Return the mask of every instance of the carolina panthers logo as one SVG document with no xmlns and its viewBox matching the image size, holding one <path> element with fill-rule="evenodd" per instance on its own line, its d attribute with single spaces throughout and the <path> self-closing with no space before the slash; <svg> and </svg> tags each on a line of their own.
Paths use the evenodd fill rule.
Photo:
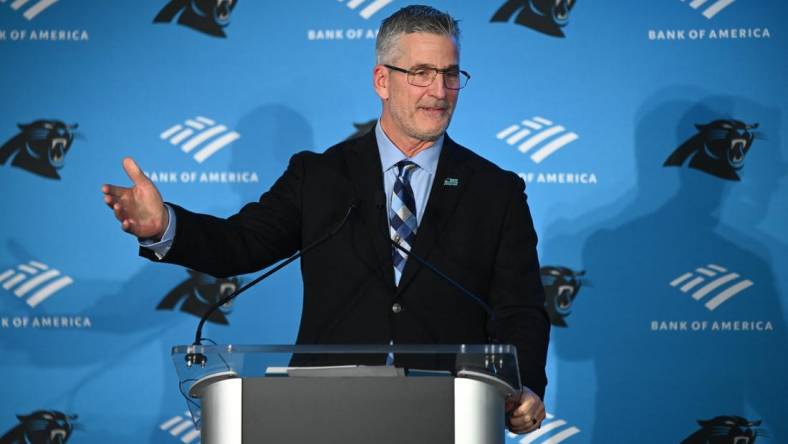
<svg viewBox="0 0 788 444">
<path fill-rule="evenodd" d="M 759 429 L 753 429 L 761 424 L 761 420 L 750 421 L 738 416 L 719 416 L 709 420 L 697 420 L 702 429 L 697 431 L 685 439 L 681 444 L 754 444 L 757 436 L 764 435 Z"/>
<path fill-rule="evenodd" d="M 746 124 L 737 120 L 716 120 L 706 125 L 697 124 L 695 125 L 699 132 L 681 145 L 667 158 L 662 166 L 682 166 L 689 157 L 690 159 L 688 166 L 727 180 L 739 181 L 740 177 L 737 172 L 743 167 L 744 159 L 751 147 L 754 139 L 763 138 L 760 133 L 749 131 L 758 128 L 758 124 Z"/>
<path fill-rule="evenodd" d="M 18 124 L 21 132 L 6 142 L 0 149 L 0 164 L 5 164 L 10 158 L 12 165 L 51 179 L 60 179 L 58 172 L 64 165 L 65 156 L 71 147 L 74 135 L 71 131 L 77 128 L 78 124 L 68 125 L 58 120 L 37 120 L 29 124 Z"/>
<path fill-rule="evenodd" d="M 568 268 L 559 266 L 545 266 L 540 269 L 541 280 L 545 289 L 546 297 L 545 305 L 552 325 L 560 327 L 568 327 L 564 318 L 570 314 L 572 305 L 584 281 L 580 278 L 585 275 L 585 271 L 576 272 Z"/>
<path fill-rule="evenodd" d="M 557 37 L 565 37 L 561 28 L 565 27 L 568 23 L 570 10 L 574 7 L 575 0 L 508 0 L 492 17 L 491 22 L 508 22 L 516 13 L 515 23 L 525 26 L 545 34 Z"/>
<path fill-rule="evenodd" d="M 63 444 L 67 442 L 75 426 L 72 421 L 76 419 L 78 415 L 66 415 L 57 411 L 52 411 L 38 410 L 27 416 L 17 415 L 20 423 L 0 438 L 0 444 Z"/>
<path fill-rule="evenodd" d="M 233 293 L 241 285 L 237 277 L 217 279 L 205 274 L 189 270 L 190 277 L 181 283 L 168 293 L 158 305 L 156 310 L 172 310 L 181 302 L 179 310 L 201 318 L 209 308 L 223 298 Z M 230 323 L 226 317 L 231 311 L 230 304 L 226 304 L 216 311 L 208 318 L 209 322 L 226 325 Z"/>
<path fill-rule="evenodd" d="M 377 122 L 377 119 L 373 119 L 363 123 L 352 123 L 355 128 L 355 132 L 346 138 L 345 140 L 349 140 L 357 138 L 365 134 L 374 128 Z"/>
<path fill-rule="evenodd" d="M 180 14 L 177 23 L 216 37 L 227 37 L 223 29 L 229 25 L 231 12 L 237 4 L 237 0 L 170 0 L 168 4 L 162 9 L 154 19 L 154 23 L 168 23 L 172 21 L 176 15 Z"/>
</svg>

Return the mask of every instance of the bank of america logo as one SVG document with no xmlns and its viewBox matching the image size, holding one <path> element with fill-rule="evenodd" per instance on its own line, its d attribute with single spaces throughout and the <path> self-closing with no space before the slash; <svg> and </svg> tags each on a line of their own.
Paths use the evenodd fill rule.
<svg viewBox="0 0 788 444">
<path fill-rule="evenodd" d="M 23 0 L 0 0 L 0 3 L 9 3 L 11 8 L 16 11 L 21 9 L 24 11 L 23 16 L 28 20 L 33 20 L 38 15 L 58 1 L 59 0 L 41 0 L 37 1 Z"/>
<path fill-rule="evenodd" d="M 530 157 L 537 164 L 568 144 L 580 138 L 576 133 L 567 131 L 563 126 L 555 124 L 544 117 L 537 116 L 530 119 L 524 120 L 518 124 L 514 124 L 497 133 L 496 138 L 512 146 L 516 145 L 518 150 L 524 154 L 533 151 Z"/>
<path fill-rule="evenodd" d="M 375 0 L 368 2 L 365 0 L 347 0 L 346 5 L 350 10 L 355 10 L 362 6 L 364 7 L 360 9 L 359 15 L 364 19 L 368 19 L 380 10 L 392 2 L 394 0 Z M 342 4 L 343 0 L 337 0 Z"/>
<path fill-rule="evenodd" d="M 689 6 L 694 9 L 698 10 L 698 9 L 702 10 L 702 14 L 709 19 L 711 19 L 720 12 L 732 4 L 735 0 L 696 0 L 689 1 Z M 685 3 L 689 0 L 680 0 Z"/>
<path fill-rule="evenodd" d="M 175 146 L 180 146 L 181 150 L 186 153 L 196 152 L 193 157 L 198 163 L 202 163 L 227 145 L 240 138 L 240 134 L 229 130 L 225 125 L 217 125 L 215 121 L 202 116 L 186 120 L 184 124 L 177 124 L 169 128 L 160 134 L 160 138 Z"/>
<path fill-rule="evenodd" d="M 159 426 L 161 430 L 168 432 L 174 437 L 179 438 L 182 443 L 189 444 L 196 444 L 200 442 L 200 431 L 197 430 L 192 420 L 191 414 L 187 411 L 183 416 L 176 416 L 163 423 Z"/>
<path fill-rule="evenodd" d="M 700 301 L 708 296 L 705 306 L 708 310 L 712 311 L 742 291 L 754 285 L 751 280 L 741 278 L 739 274 L 732 272 L 721 266 L 713 264 L 696 268 L 693 272 L 685 273 L 670 282 L 670 286 L 677 288 L 684 293 L 691 293 L 693 300 Z"/>
<path fill-rule="evenodd" d="M 520 444 L 557 444 L 581 432 L 581 430 L 574 426 L 569 425 L 565 420 L 559 419 L 555 419 L 554 415 L 547 413 L 545 419 L 540 428 L 523 436 L 518 442 Z M 512 433 L 508 433 L 509 438 L 516 438 L 520 436 Z"/>
<path fill-rule="evenodd" d="M 62 275 L 59 270 L 52 269 L 47 265 L 37 261 L 29 261 L 28 263 L 19 265 L 15 268 L 9 269 L 0 274 L 0 283 L 4 289 L 10 291 L 18 298 L 24 299 L 29 306 L 34 308 L 41 303 L 65 287 L 73 283 L 72 277 Z"/>
</svg>

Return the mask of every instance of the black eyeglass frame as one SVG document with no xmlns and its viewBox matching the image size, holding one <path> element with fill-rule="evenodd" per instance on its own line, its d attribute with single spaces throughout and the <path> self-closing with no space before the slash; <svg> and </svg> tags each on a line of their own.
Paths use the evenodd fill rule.
<svg viewBox="0 0 788 444">
<path fill-rule="evenodd" d="M 463 70 L 456 70 L 452 68 L 446 69 L 440 69 L 432 67 L 419 67 L 418 70 L 427 70 L 433 72 L 430 83 L 425 85 L 419 85 L 411 82 L 411 76 L 416 75 L 414 71 L 387 64 L 383 64 L 386 68 L 407 74 L 408 83 L 414 86 L 423 87 L 427 87 L 432 84 L 439 73 L 443 74 L 443 79 L 444 87 L 451 90 L 459 90 L 464 88 L 467 84 L 471 77 L 469 73 Z M 446 75 L 455 72 L 459 74 L 458 79 L 464 79 L 458 88 L 453 88 L 447 85 Z"/>
</svg>

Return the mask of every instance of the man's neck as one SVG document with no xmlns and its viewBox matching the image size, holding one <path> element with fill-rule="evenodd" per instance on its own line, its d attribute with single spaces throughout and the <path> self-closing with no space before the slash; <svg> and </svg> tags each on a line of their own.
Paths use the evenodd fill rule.
<svg viewBox="0 0 788 444">
<path fill-rule="evenodd" d="M 388 125 L 381 118 L 380 122 L 382 130 L 391 141 L 406 157 L 410 158 L 423 151 L 433 146 L 436 142 L 436 140 L 421 140 L 405 136 L 401 137 L 392 137 L 393 132 L 387 130 Z"/>
</svg>

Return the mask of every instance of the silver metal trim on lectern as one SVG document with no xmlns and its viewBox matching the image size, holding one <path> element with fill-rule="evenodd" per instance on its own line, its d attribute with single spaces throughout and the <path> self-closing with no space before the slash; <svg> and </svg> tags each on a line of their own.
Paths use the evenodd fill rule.
<svg viewBox="0 0 788 444">
<path fill-rule="evenodd" d="M 202 405 L 203 413 L 208 412 L 202 415 L 201 444 L 217 443 L 226 444 L 242 444 L 242 421 L 243 417 L 242 406 L 242 378 L 221 381 L 210 385 L 205 388 L 202 395 Z"/>
<path fill-rule="evenodd" d="M 484 382 L 463 378 L 454 378 L 454 444 L 503 443 L 505 438 L 504 433 L 505 424 L 501 423 L 505 413 L 504 408 L 505 396 L 494 387 Z"/>
</svg>

